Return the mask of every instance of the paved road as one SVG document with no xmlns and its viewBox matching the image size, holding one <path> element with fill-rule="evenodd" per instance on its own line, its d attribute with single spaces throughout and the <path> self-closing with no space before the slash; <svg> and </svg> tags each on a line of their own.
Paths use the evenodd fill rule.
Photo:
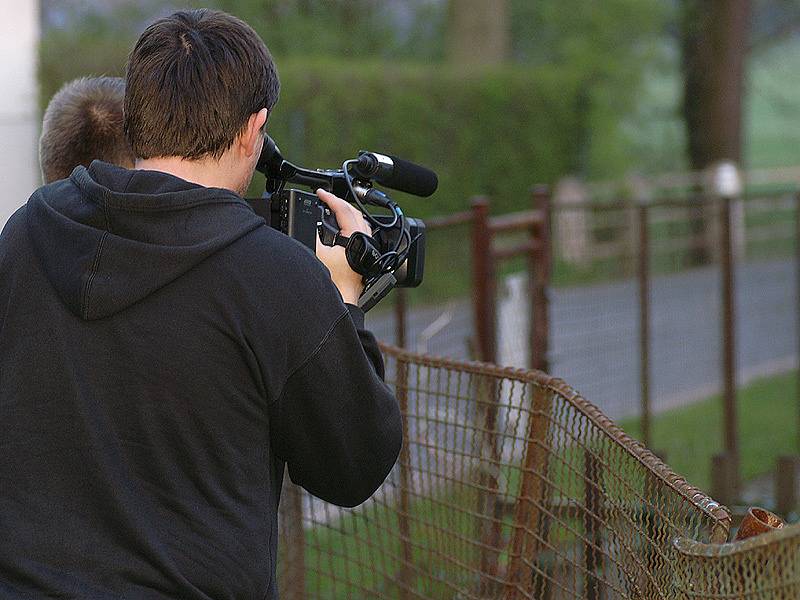
<svg viewBox="0 0 800 600">
<path fill-rule="evenodd" d="M 637 414 L 639 403 L 638 303 L 636 281 L 629 280 L 616 283 L 552 290 L 551 321 L 552 340 L 551 355 L 552 373 L 561 377 L 614 418 Z M 662 410 L 719 392 L 721 364 L 720 277 L 717 268 L 705 268 L 653 279 L 651 293 L 651 391 L 654 410 Z M 736 357 L 740 382 L 795 367 L 798 343 L 795 266 L 789 260 L 752 262 L 739 266 L 736 271 L 737 345 Z M 465 358 L 472 329 L 470 303 L 466 300 L 413 311 L 409 316 L 409 345 L 437 355 Z M 527 304 L 521 279 L 512 277 L 506 283 L 507 290 L 498 310 L 499 363 L 516 366 L 525 365 L 525 337 L 527 333 Z M 369 324 L 380 338 L 393 341 L 393 321 L 390 313 L 369 318 Z"/>
</svg>

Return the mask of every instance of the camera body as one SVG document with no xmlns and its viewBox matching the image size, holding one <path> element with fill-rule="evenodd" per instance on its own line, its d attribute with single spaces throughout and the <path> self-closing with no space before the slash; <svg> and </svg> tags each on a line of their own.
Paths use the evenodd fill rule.
<svg viewBox="0 0 800 600">
<path fill-rule="evenodd" d="M 431 196 L 439 185 L 435 172 L 397 157 L 366 151 L 359 152 L 358 157 L 345 160 L 339 170 L 310 169 L 298 166 L 284 159 L 275 142 L 267 135 L 255 168 L 266 176 L 265 192 L 262 198 L 251 203 L 255 211 L 266 219 L 271 226 L 299 241 L 315 253 L 318 240 L 328 246 L 343 245 L 349 266 L 364 279 L 364 290 L 357 304 L 366 312 L 397 286 L 414 287 L 420 285 L 423 277 L 425 252 L 425 226 L 421 220 L 406 217 L 399 205 L 383 192 L 373 186 L 373 182 L 419 196 Z M 332 212 L 313 194 L 295 189 L 286 189 L 286 184 L 302 185 L 312 190 L 323 189 L 356 206 L 372 229 L 371 235 L 359 231 L 343 236 Z M 384 213 L 373 214 L 365 209 L 367 204 L 379 207 Z"/>
<path fill-rule="evenodd" d="M 297 240 L 314 252 L 318 236 L 325 245 L 333 245 L 335 236 L 339 229 L 338 223 L 328 207 L 314 194 L 295 189 L 289 189 L 271 194 L 269 198 L 270 222 L 271 226 Z M 423 221 L 413 218 L 405 218 L 413 241 L 404 261 L 394 273 L 397 287 L 416 287 L 421 284 L 424 272 L 425 246 L 425 226 Z M 391 229 L 377 229 L 373 235 L 379 249 L 384 250 L 394 246 L 401 231 Z M 393 218 L 389 215 L 372 215 L 375 219 L 386 224 L 390 223 Z"/>
</svg>

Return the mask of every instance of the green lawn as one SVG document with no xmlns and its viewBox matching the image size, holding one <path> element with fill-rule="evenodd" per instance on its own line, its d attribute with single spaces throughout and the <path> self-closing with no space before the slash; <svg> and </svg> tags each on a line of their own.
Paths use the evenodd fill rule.
<svg viewBox="0 0 800 600">
<path fill-rule="evenodd" d="M 452 598 L 458 588 L 475 584 L 473 566 L 479 559 L 481 532 L 475 529 L 476 520 L 471 513 L 479 505 L 476 488 L 454 484 L 433 497 L 412 497 L 409 520 L 409 545 L 412 566 L 401 572 L 404 550 L 399 534 L 398 515 L 394 507 L 390 508 L 380 503 L 371 503 L 355 513 L 343 515 L 328 526 L 319 526 L 305 530 L 306 590 L 314 597 L 337 599 L 342 598 L 361 597 L 360 592 L 345 584 L 347 580 L 368 590 L 378 591 L 386 597 L 399 598 L 401 582 L 417 593 L 434 598 Z M 505 515 L 502 535 L 510 535 L 510 515 Z M 507 556 L 503 553 L 497 558 L 500 564 L 507 562 Z M 441 548 L 448 548 L 447 557 L 439 553 Z"/>
<path fill-rule="evenodd" d="M 798 449 L 798 405 L 796 372 L 757 380 L 739 390 L 737 401 L 739 424 L 742 479 L 746 481 L 773 470 L 778 455 L 796 453 Z M 658 414 L 652 421 L 652 447 L 664 453 L 669 466 L 699 488 L 709 491 L 711 457 L 722 449 L 722 404 L 719 395 L 688 406 Z M 630 419 L 620 423 L 624 430 L 635 437 L 640 435 L 639 420 Z"/>
</svg>

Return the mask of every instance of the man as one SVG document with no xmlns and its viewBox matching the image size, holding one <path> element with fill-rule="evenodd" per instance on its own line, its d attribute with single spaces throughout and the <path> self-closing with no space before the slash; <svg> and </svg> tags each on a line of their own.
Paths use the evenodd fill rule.
<svg viewBox="0 0 800 600">
<path fill-rule="evenodd" d="M 325 500 L 350 507 L 365 501 L 383 481 L 400 453 L 401 425 L 396 400 L 382 381 L 383 365 L 374 338 L 363 329 L 363 314 L 354 305 L 361 291 L 361 278 L 349 269 L 341 248 L 322 248 L 318 259 L 293 240 L 266 226 L 240 197 L 250 181 L 262 145 L 264 124 L 278 97 L 278 77 L 266 47 L 248 25 L 224 13 L 202 10 L 177 13 L 154 23 L 141 35 L 128 60 L 124 127 L 137 161 L 133 171 L 97 161 L 40 190 L 7 222 L 0 243 L 0 598 L 160 599 L 275 599 L 276 514 L 285 463 L 293 481 Z M 368 230 L 360 214 L 343 200 L 320 192 L 346 234 Z"/>
<path fill-rule="evenodd" d="M 124 79 L 116 77 L 78 78 L 67 83 L 55 94 L 49 103 L 44 115 L 39 146 L 40 166 L 45 184 L 67 178 L 76 165 L 89 166 L 93 159 L 97 159 L 128 168 L 133 168 L 135 158 L 123 132 L 123 107 L 125 88 Z"/>
</svg>

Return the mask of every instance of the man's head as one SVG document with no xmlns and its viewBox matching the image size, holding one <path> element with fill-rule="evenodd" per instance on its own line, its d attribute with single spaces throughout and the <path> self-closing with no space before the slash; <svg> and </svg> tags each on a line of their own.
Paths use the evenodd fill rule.
<svg viewBox="0 0 800 600">
<path fill-rule="evenodd" d="M 125 132 L 137 159 L 177 157 L 187 161 L 213 161 L 239 179 L 245 190 L 251 178 L 263 140 L 261 133 L 268 114 L 279 98 L 279 82 L 275 66 L 267 47 L 250 26 L 233 16 L 217 11 L 201 9 L 179 12 L 155 22 L 143 32 L 130 55 L 127 70 L 127 89 L 125 97 Z"/>
<path fill-rule="evenodd" d="M 45 112 L 39 146 L 40 165 L 45 183 L 67 178 L 77 165 L 88 166 L 94 158 L 129 168 L 133 167 L 134 157 L 123 131 L 123 105 L 125 90 L 124 79 L 113 77 L 78 78 L 67 83 L 53 96 Z"/>
</svg>

